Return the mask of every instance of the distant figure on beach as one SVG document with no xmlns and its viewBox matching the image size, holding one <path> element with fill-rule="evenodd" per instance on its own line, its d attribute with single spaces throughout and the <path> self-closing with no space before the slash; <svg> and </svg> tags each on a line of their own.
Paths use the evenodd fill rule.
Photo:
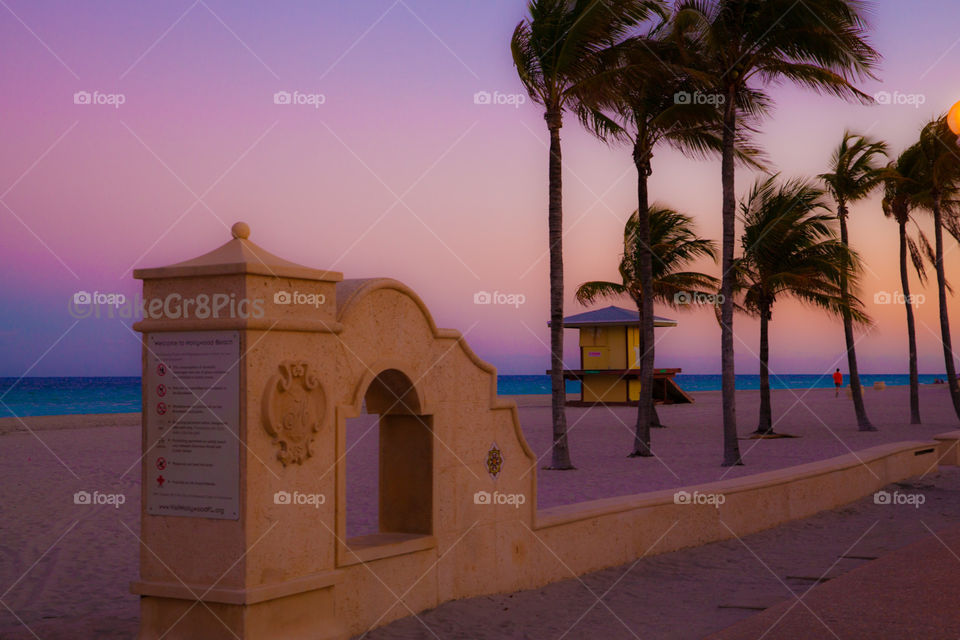
<svg viewBox="0 0 960 640">
<path fill-rule="evenodd" d="M 843 385 L 843 375 L 838 367 L 833 375 L 833 379 L 835 386 L 835 397 L 839 397 L 839 391 Z"/>
</svg>

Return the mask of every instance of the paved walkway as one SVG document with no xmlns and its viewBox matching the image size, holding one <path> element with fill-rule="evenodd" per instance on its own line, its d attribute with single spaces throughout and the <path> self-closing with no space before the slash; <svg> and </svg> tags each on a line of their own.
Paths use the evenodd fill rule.
<svg viewBox="0 0 960 640">
<path fill-rule="evenodd" d="M 956 639 L 960 634 L 960 554 L 960 526 L 941 531 L 931 531 L 929 536 L 903 549 L 891 553 L 811 590 L 809 594 L 784 602 L 710 637 L 717 640 L 753 640 L 758 638 L 800 640 L 827 638 L 921 638 L 925 640 Z"/>
<path fill-rule="evenodd" d="M 875 504 L 872 496 L 847 506 L 752 535 L 661 555 L 528 591 L 449 602 L 415 617 L 404 618 L 366 634 L 370 640 L 437 638 L 564 638 L 573 639 L 666 638 L 689 639 L 718 634 L 716 638 L 960 638 L 960 560 L 933 536 L 933 531 L 960 556 L 960 469 L 948 467 L 915 485 L 891 485 L 886 491 L 922 504 Z"/>
</svg>

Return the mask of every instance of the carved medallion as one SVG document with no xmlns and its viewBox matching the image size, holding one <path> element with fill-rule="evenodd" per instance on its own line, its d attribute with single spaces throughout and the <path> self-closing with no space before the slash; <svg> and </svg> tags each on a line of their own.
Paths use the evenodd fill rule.
<svg viewBox="0 0 960 640">
<path fill-rule="evenodd" d="M 319 429 L 325 416 L 326 404 L 324 392 L 315 373 L 306 361 L 282 361 L 279 366 L 279 373 L 272 377 L 266 387 L 263 401 L 265 430 L 273 437 L 274 444 L 280 446 L 276 457 L 285 465 L 293 463 L 302 464 L 304 460 L 312 455 L 311 447 L 314 435 Z"/>
<path fill-rule="evenodd" d="M 504 460 L 501 451 L 496 442 L 494 442 L 487 453 L 486 464 L 487 471 L 494 480 L 497 479 L 501 472 Z"/>
</svg>

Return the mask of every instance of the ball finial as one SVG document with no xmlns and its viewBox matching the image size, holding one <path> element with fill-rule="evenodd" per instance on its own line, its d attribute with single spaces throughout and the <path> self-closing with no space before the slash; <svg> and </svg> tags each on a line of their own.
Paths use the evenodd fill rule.
<svg viewBox="0 0 960 640">
<path fill-rule="evenodd" d="M 249 238 L 250 232 L 250 228 L 248 224 L 244 222 L 237 222 L 232 226 L 231 231 L 233 238 L 240 239 L 245 239 Z"/>
</svg>

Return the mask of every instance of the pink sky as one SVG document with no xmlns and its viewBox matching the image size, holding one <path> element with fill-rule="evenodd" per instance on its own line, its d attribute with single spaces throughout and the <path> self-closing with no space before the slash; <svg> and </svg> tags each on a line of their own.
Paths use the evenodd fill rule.
<svg viewBox="0 0 960 640">
<path fill-rule="evenodd" d="M 288 259 L 354 277 L 391 276 L 407 283 L 424 298 L 440 325 L 462 330 L 475 350 L 506 373 L 542 373 L 547 366 L 546 131 L 537 105 L 476 105 L 475 92 L 523 93 L 509 57 L 508 39 L 526 3 L 502 0 L 480 3 L 404 1 L 263 3 L 188 0 L 151 5 L 119 2 L 70 3 L 18 1 L 0 7 L 0 81 L 4 88 L 0 116 L 0 260 L 7 275 L 0 283 L 0 375 L 136 375 L 140 369 L 138 339 L 117 321 L 72 319 L 66 305 L 75 290 L 136 293 L 130 267 L 159 265 L 193 257 L 227 241 L 233 221 L 248 221 L 254 241 Z M 874 18 L 874 44 L 886 55 L 879 81 L 863 84 L 864 91 L 923 95 L 924 104 L 863 107 L 786 88 L 773 91 L 778 105 L 761 138 L 777 168 L 789 176 L 819 174 L 846 127 L 887 139 L 896 152 L 911 142 L 924 122 L 960 98 L 960 86 L 951 66 L 958 38 L 949 0 L 911 3 L 880 3 Z M 567 313 L 583 311 L 571 298 L 576 285 L 586 280 L 615 277 L 622 224 L 634 207 L 635 177 L 627 151 L 596 142 L 569 117 L 564 128 Z M 895 224 L 883 218 L 877 197 L 854 207 L 850 235 L 868 264 L 863 296 L 878 325 L 857 344 L 863 372 L 905 372 L 906 338 L 902 306 L 874 304 L 874 293 L 899 291 Z M 844 353 L 840 323 L 788 301 L 776 307 L 772 329 L 772 367 L 779 373 L 823 373 Z M 695 162 L 663 149 L 655 156 L 652 197 L 695 216 L 703 236 L 719 237 L 719 162 Z M 677 366 L 692 374 L 719 371 L 719 332 L 711 312 L 657 310 L 681 322 L 660 334 L 657 366 Z M 921 372 L 942 372 L 935 289 L 914 287 L 927 298 L 918 308 Z M 756 373 L 757 324 L 738 318 L 738 373 Z M 481 290 L 523 294 L 527 301 L 520 308 L 473 305 L 473 294 Z M 273 104 L 277 90 L 325 96 L 320 107 Z M 124 95 L 120 107 L 73 104 L 76 91 Z M 948 245 L 947 272 L 957 275 L 960 256 L 952 239 Z M 570 331 L 567 355 L 575 363 L 575 332 Z M 741 171 L 737 189 L 745 190 L 753 178 Z M 950 300 L 955 325 L 960 325 L 960 303 Z"/>
</svg>

